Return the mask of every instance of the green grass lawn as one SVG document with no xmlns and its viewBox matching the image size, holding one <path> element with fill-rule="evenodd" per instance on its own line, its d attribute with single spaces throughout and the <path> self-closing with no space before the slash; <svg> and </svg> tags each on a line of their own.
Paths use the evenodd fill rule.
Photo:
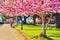
<svg viewBox="0 0 60 40">
<path fill-rule="evenodd" d="M 41 24 L 34 26 L 35 25 L 30 25 L 24 24 L 23 28 L 24 26 L 24 28 L 25 29 L 21 30 L 21 26 L 19 24 L 16 28 L 16 29 L 21 31 L 27 35 L 28 36 L 33 40 L 47 40 L 49 39 L 38 37 L 40 38 L 35 39 L 37 38 L 32 38 L 35 36 L 39 36 L 42 30 L 42 28 Z M 48 37 L 53 39 L 54 40 L 60 40 L 60 29 L 56 29 L 56 28 L 52 26 L 48 26 L 48 28 L 46 32 L 48 34 L 46 34 Z"/>
</svg>

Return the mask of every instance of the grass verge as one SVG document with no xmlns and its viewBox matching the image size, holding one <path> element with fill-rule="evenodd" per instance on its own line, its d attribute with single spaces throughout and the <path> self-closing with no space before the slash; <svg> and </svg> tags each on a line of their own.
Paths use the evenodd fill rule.
<svg viewBox="0 0 60 40">
<path fill-rule="evenodd" d="M 42 30 L 42 28 L 41 24 L 36 25 L 34 26 L 35 25 L 30 25 L 24 24 L 23 26 L 23 30 L 21 30 L 21 25 L 19 25 L 21 24 L 17 25 L 16 29 L 20 31 L 21 31 L 28 36 L 33 40 L 47 40 L 49 39 L 38 37 L 39 38 L 34 38 L 32 37 L 39 36 Z M 48 37 L 53 39 L 54 40 L 60 40 L 60 29 L 58 29 L 53 26 L 48 26 L 48 28 L 46 32 L 48 34 L 46 34 Z"/>
</svg>

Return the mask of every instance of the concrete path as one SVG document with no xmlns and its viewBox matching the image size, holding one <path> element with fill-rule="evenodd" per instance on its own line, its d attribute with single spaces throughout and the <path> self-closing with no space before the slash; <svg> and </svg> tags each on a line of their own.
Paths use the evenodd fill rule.
<svg viewBox="0 0 60 40">
<path fill-rule="evenodd" d="M 0 40 L 26 40 L 22 35 L 18 33 L 15 29 L 11 28 L 9 24 L 3 24 L 0 28 Z"/>
</svg>

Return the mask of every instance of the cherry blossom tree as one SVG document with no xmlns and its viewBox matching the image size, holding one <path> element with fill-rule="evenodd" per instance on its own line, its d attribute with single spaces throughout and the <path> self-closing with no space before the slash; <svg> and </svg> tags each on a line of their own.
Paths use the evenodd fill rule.
<svg viewBox="0 0 60 40">
<path fill-rule="evenodd" d="M 23 15 L 27 17 L 31 12 L 32 15 L 36 14 L 41 17 L 42 21 L 42 31 L 41 36 L 46 37 L 46 30 L 44 20 L 47 13 L 48 15 L 48 12 L 55 13 L 57 12 L 60 13 L 60 1 L 58 0 L 6 0 L 4 1 L 0 0 L 0 12 L 8 16 L 12 16 L 10 17 L 17 16 L 15 17 L 19 16 L 23 16 Z M 49 20 L 46 26 L 47 26 L 50 21 L 51 20 Z M 51 15 L 51 17 L 52 17 L 52 16 Z M 17 18 L 16 17 L 16 19 L 17 19 Z"/>
<path fill-rule="evenodd" d="M 44 18 L 46 13 L 43 12 L 45 12 L 44 5 L 44 1 L 40 0 L 35 1 L 37 0 L 22 0 L 24 1 L 20 0 L 14 0 L 11 4 L 10 2 L 12 1 L 6 0 L 8 1 L 4 1 L 1 9 L 1 12 L 5 12 L 2 14 L 6 14 L 8 16 L 12 16 L 10 17 L 15 16 L 24 16 L 22 15 L 27 16 L 28 16 L 30 12 L 32 15 L 37 14 L 39 16 L 41 16 L 42 20 L 42 33 L 44 37 L 46 33 L 45 31 L 44 22 Z M 17 19 L 17 18 L 16 17 L 16 19 Z"/>
<path fill-rule="evenodd" d="M 44 13 L 43 14 L 47 14 L 45 12 L 50 12 L 51 13 L 51 15 L 55 13 L 60 13 L 60 1 L 59 0 L 43 0 L 44 4 L 42 5 L 42 8 L 44 8 Z M 46 29 L 43 27 L 43 31 L 45 32 L 43 34 L 46 35 Z M 42 23 L 44 24 L 44 15 L 42 16 Z M 46 26 L 48 25 L 48 23 L 50 22 L 50 18 Z M 52 16 L 51 16 L 52 17 Z M 43 26 L 44 26 L 44 25 Z M 44 29 L 45 29 L 45 30 Z"/>
</svg>

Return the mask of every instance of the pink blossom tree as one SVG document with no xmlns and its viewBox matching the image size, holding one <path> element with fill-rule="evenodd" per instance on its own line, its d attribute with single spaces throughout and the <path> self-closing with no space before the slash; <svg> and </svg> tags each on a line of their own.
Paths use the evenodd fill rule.
<svg viewBox="0 0 60 40">
<path fill-rule="evenodd" d="M 24 16 L 22 15 L 27 16 L 31 13 L 32 15 L 36 14 L 41 17 L 42 21 L 42 31 L 41 35 L 44 37 L 46 37 L 46 30 L 44 21 L 45 17 L 48 12 L 55 13 L 57 12 L 60 13 L 60 1 L 58 0 L 13 0 L 15 1 L 11 0 L 7 0 L 3 2 L 2 0 L 0 2 L 1 6 L 0 4 L 0 12 L 2 12 L 2 13 L 12 17 L 13 16 Z M 49 22 L 47 24 L 51 21 L 49 19 Z M 2 2 L 4 3 L 1 3 Z"/>
<path fill-rule="evenodd" d="M 44 8 L 44 11 L 42 16 L 42 27 L 43 27 L 43 32 L 42 35 L 45 35 L 46 36 L 46 30 L 44 26 L 44 17 L 46 13 L 50 12 L 51 13 L 51 15 L 55 13 L 60 13 L 59 11 L 60 11 L 60 1 L 59 0 L 43 0 L 44 4 L 42 5 L 42 8 Z M 48 23 L 46 23 L 46 27 L 50 21 L 51 18 L 49 19 Z M 49 16 L 52 17 L 52 16 Z M 45 13 L 45 12 L 47 12 Z"/>
<path fill-rule="evenodd" d="M 45 8 L 44 4 L 45 6 L 44 1 L 40 0 L 35 1 L 37 0 L 22 0 L 24 1 L 20 0 L 16 0 L 12 2 L 14 3 L 10 3 L 9 0 L 8 0 L 4 2 L 3 1 L 4 5 L 3 4 L 2 8 L 1 12 L 5 12 L 3 13 L 5 14 L 12 17 L 13 16 L 23 16 L 24 13 L 24 16 L 28 16 L 29 14 L 30 13 L 34 15 L 34 14 L 38 14 L 36 15 L 41 16 L 42 20 L 42 36 L 46 36 L 46 31 L 44 25 L 44 18 L 46 13 L 45 12 L 44 14 L 45 10 L 44 6 Z M 16 17 L 16 19 L 17 19 L 17 18 Z"/>
</svg>

